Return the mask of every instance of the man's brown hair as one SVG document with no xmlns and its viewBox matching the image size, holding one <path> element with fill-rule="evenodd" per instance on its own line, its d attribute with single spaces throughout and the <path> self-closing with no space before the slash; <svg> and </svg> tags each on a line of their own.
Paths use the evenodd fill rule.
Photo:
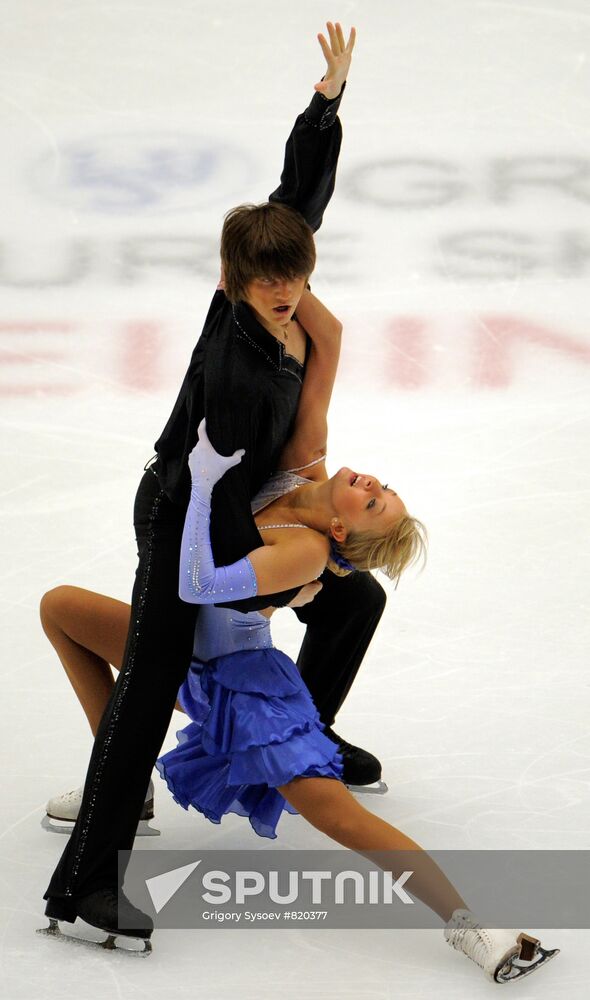
<svg viewBox="0 0 590 1000">
<path fill-rule="evenodd" d="M 316 253 L 312 230 L 301 215 L 296 210 L 279 203 L 264 203 L 259 205 L 247 204 L 237 206 L 226 214 L 221 237 L 221 261 L 223 269 L 226 296 L 234 305 L 244 298 L 247 285 L 256 278 L 265 277 L 291 280 L 295 278 L 309 277 L 315 267 Z"/>
</svg>

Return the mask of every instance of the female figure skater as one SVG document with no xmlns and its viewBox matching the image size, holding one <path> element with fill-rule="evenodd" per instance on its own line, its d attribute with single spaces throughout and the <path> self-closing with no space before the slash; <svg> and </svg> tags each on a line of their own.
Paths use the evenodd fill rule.
<svg viewBox="0 0 590 1000">
<path fill-rule="evenodd" d="M 338 843 L 369 857 L 375 852 L 388 851 L 388 867 L 396 878 L 405 868 L 403 852 L 412 850 L 412 893 L 443 919 L 446 941 L 476 962 L 493 981 L 506 982 L 532 972 L 556 953 L 543 950 L 537 940 L 511 930 L 483 930 L 441 870 L 414 841 L 361 806 L 341 781 L 342 764 L 338 746 L 329 738 L 294 662 L 272 646 L 268 613 L 242 613 L 215 605 L 234 593 L 258 597 L 313 581 L 331 561 L 341 569 L 381 567 L 394 580 L 422 549 L 421 525 L 408 515 L 400 498 L 373 478 L 342 469 L 329 480 L 325 471 L 326 414 L 336 368 L 341 328 L 337 320 L 308 291 L 302 301 L 302 311 L 313 346 L 294 435 L 283 453 L 282 465 L 291 464 L 291 471 L 275 473 L 253 502 L 258 530 L 264 532 L 264 544 L 230 566 L 215 566 L 209 531 L 212 492 L 217 482 L 244 457 L 242 449 L 227 457 L 218 454 L 208 439 L 204 420 L 199 429 L 199 440 L 189 457 L 192 486 L 181 545 L 179 592 L 183 600 L 202 605 L 196 632 L 196 648 L 200 663 L 192 665 L 179 693 L 180 704 L 193 720 L 180 734 L 179 746 L 159 759 L 157 766 L 177 801 L 186 808 L 192 805 L 215 823 L 231 810 L 247 817 L 260 836 L 272 837 L 283 809 L 299 813 Z M 59 591 L 48 594 L 46 604 L 53 607 L 54 628 L 59 628 L 55 597 Z M 305 479 L 297 474 L 303 466 L 312 467 Z"/>
</svg>

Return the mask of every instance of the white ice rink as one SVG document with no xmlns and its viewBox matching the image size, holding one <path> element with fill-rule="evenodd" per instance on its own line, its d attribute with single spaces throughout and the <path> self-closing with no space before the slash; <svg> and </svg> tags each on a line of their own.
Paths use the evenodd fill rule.
<svg viewBox="0 0 590 1000">
<path fill-rule="evenodd" d="M 434 931 L 159 931 L 149 961 L 61 947 L 33 934 L 44 923 L 42 897 L 65 840 L 40 829 L 46 799 L 81 783 L 91 747 L 90 730 L 37 618 L 40 596 L 58 583 L 71 583 L 128 600 L 136 564 L 131 515 L 136 484 L 173 403 L 217 279 L 217 241 L 224 210 L 242 201 L 263 201 L 277 183 L 285 138 L 321 74 L 323 60 L 315 36 L 329 17 L 359 29 L 354 64 L 340 112 L 344 133 L 337 188 L 320 233 L 314 289 L 345 323 L 345 350 L 331 420 L 330 461 L 385 476 L 430 531 L 430 555 L 424 574 L 409 573 L 393 592 L 364 666 L 338 719 L 338 731 L 379 755 L 391 791 L 367 804 L 427 848 L 584 849 L 590 847 L 590 695 L 587 663 L 590 313 L 587 294 L 590 221 L 589 6 L 586 0 L 413 0 L 405 3 L 302 0 L 137 0 L 110 4 L 93 0 L 1 0 L 0 415 L 2 430 L 2 731 L 0 995 L 7 1000 L 38 998 L 220 1000 L 469 1000 L 493 994 L 494 987 Z M 329 848 L 332 843 L 298 817 L 283 816 L 276 842 L 259 841 L 244 820 L 231 815 L 218 828 L 178 808 L 157 778 L 157 840 L 143 840 L 140 848 Z M 522 1000 L 588 997 L 587 931 L 544 930 L 543 942 L 563 952 L 546 970 L 513 988 Z M 302 629 L 290 612 L 279 614 L 274 639 L 294 655 Z M 165 747 L 183 720 L 175 713 Z"/>
</svg>

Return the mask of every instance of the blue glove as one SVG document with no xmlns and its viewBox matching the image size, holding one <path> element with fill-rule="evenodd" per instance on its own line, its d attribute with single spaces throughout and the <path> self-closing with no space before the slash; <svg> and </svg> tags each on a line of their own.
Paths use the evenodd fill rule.
<svg viewBox="0 0 590 1000">
<path fill-rule="evenodd" d="M 250 560 L 245 557 L 226 567 L 215 567 L 210 538 L 211 497 L 214 486 L 228 470 L 239 463 L 244 454 L 244 449 L 239 449 L 231 456 L 222 456 L 216 452 L 207 436 L 205 419 L 199 425 L 199 438 L 188 459 L 192 483 L 181 543 L 179 577 L 179 597 L 188 603 L 205 604 L 223 603 L 232 599 L 247 599 L 257 594 L 257 579 Z"/>
<path fill-rule="evenodd" d="M 225 457 L 216 452 L 207 435 L 205 418 L 203 418 L 198 429 L 198 441 L 189 456 L 188 461 L 193 488 L 197 489 L 202 499 L 210 498 L 214 486 L 229 469 L 239 464 L 245 452 L 244 448 L 236 450 L 232 456 Z"/>
</svg>

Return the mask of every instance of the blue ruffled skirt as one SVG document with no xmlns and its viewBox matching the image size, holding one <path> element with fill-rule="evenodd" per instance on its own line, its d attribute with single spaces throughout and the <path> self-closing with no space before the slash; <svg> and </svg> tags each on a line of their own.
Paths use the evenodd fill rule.
<svg viewBox="0 0 590 1000">
<path fill-rule="evenodd" d="M 276 789 L 298 776 L 314 776 L 341 779 L 343 765 L 338 746 L 323 733 L 324 726 L 295 664 L 287 655 L 274 648 L 235 652 L 203 663 L 193 661 L 179 693 L 179 702 L 193 721 L 177 734 L 178 746 L 157 760 L 156 766 L 176 801 L 186 809 L 192 806 L 216 824 L 229 812 L 245 816 L 259 836 L 275 839 L 277 823 L 283 811 L 297 812 Z"/>
</svg>

